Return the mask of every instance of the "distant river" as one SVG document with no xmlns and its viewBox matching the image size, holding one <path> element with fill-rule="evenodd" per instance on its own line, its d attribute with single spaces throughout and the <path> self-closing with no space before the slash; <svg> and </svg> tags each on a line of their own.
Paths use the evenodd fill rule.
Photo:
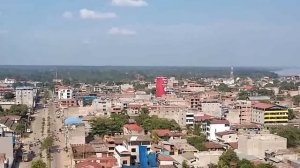
<svg viewBox="0 0 300 168">
<path fill-rule="evenodd" d="M 277 71 L 273 71 L 279 75 L 285 76 L 292 75 L 300 75 L 300 67 L 298 68 L 287 68 Z"/>
</svg>

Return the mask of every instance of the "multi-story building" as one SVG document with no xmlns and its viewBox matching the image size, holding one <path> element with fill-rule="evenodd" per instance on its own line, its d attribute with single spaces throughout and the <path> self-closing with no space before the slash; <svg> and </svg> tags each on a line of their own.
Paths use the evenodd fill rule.
<svg viewBox="0 0 300 168">
<path fill-rule="evenodd" d="M 229 131 L 230 129 L 229 121 L 228 120 L 212 119 L 213 120 L 208 120 L 206 128 L 207 139 L 212 141 L 216 141 L 217 140 L 216 133 L 220 132 Z"/>
<path fill-rule="evenodd" d="M 58 99 L 72 99 L 73 97 L 73 90 L 70 88 L 60 88 L 58 91 Z"/>
<path fill-rule="evenodd" d="M 165 95 L 165 91 L 167 82 L 167 78 L 165 77 L 156 77 L 155 81 L 156 83 L 156 97 L 163 97 L 161 96 Z"/>
<path fill-rule="evenodd" d="M 270 124 L 287 123 L 288 121 L 288 110 L 287 108 L 282 106 L 264 103 L 257 103 L 252 106 L 252 111 L 251 120 L 253 123 L 262 124 Z"/>
<path fill-rule="evenodd" d="M 126 148 L 130 153 L 131 157 L 131 163 L 138 163 L 140 162 L 139 157 L 139 147 L 140 145 L 148 147 L 147 148 L 147 152 L 150 153 L 151 145 L 151 139 L 149 135 L 124 135 L 124 139 L 123 143 Z"/>
<path fill-rule="evenodd" d="M 35 100 L 34 102 L 35 98 L 36 92 L 33 87 L 17 87 L 16 90 L 16 104 L 22 104 L 26 105 L 30 108 L 31 108 L 35 106 Z"/>
<path fill-rule="evenodd" d="M 251 123 L 251 109 L 252 111 L 251 103 L 252 105 L 251 101 L 243 100 L 238 100 L 237 102 L 236 100 L 235 108 L 239 110 L 240 120 L 240 124 L 247 124 Z"/>
<path fill-rule="evenodd" d="M 219 100 L 206 100 L 201 102 L 201 110 L 203 113 L 214 117 L 221 118 L 223 114 L 222 113 L 222 105 Z"/>
<path fill-rule="evenodd" d="M 186 114 L 188 110 L 187 106 L 183 106 L 169 105 L 154 105 L 150 107 L 149 112 L 150 110 L 150 115 L 155 115 L 159 117 L 159 118 L 174 119 L 181 127 L 185 127 L 186 125 Z"/>
</svg>

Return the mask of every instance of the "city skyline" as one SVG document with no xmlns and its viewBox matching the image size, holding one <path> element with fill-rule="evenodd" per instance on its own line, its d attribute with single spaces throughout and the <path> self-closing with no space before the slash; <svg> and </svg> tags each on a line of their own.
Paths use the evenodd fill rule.
<svg viewBox="0 0 300 168">
<path fill-rule="evenodd" d="M 146 66 L 279 66 L 297 66 L 299 50 L 299 20 L 300 12 L 297 10 L 300 2 L 292 0 L 286 2 L 280 1 L 261 1 L 257 0 L 244 2 L 234 0 L 226 1 L 170 0 L 163 1 L 155 0 L 92 0 L 83 1 L 79 0 L 56 0 L 49 2 L 41 2 L 33 0 L 27 1 L 8 1 L 0 0 L 0 51 L 1 65 L 88 65 L 101 66 L 105 65 Z"/>
</svg>

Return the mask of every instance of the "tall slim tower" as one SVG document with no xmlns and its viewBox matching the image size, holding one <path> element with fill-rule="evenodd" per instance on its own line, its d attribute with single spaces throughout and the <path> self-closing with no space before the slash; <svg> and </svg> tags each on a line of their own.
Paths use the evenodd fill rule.
<svg viewBox="0 0 300 168">
<path fill-rule="evenodd" d="M 234 76 L 233 71 L 233 69 L 234 71 L 233 66 L 231 66 L 230 78 L 233 79 L 234 79 Z"/>
</svg>

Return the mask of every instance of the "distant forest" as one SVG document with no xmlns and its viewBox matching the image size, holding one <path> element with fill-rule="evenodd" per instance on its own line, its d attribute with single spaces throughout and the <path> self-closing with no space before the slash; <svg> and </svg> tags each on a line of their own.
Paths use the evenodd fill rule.
<svg viewBox="0 0 300 168">
<path fill-rule="evenodd" d="M 53 80 L 56 76 L 61 79 L 65 79 L 70 80 L 73 82 L 99 83 L 102 82 L 126 82 L 131 81 L 137 79 L 143 79 L 147 81 L 153 81 L 156 76 L 164 76 L 169 77 L 173 76 L 179 79 L 187 78 L 192 79 L 198 79 L 208 77 L 224 78 L 230 76 L 230 67 L 174 67 L 144 66 L 146 67 L 140 66 L 14 66 L 2 65 L 0 68 L 0 79 L 9 78 L 14 78 L 21 81 L 24 80 L 29 80 L 45 82 L 49 82 Z M 238 67 L 234 69 L 234 75 L 240 77 L 247 77 L 258 78 L 266 76 L 274 78 L 278 77 L 278 75 L 267 68 L 256 68 Z"/>
</svg>

